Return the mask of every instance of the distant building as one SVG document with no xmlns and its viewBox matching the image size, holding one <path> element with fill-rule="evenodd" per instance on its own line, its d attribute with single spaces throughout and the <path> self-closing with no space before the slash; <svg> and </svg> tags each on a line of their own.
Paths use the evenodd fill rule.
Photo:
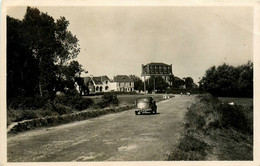
<svg viewBox="0 0 260 166">
<path fill-rule="evenodd" d="M 131 78 L 126 75 L 117 75 L 116 77 L 115 75 L 113 82 L 115 85 L 116 91 L 125 92 L 133 92 L 134 90 L 134 82 Z"/>
<path fill-rule="evenodd" d="M 83 77 L 84 83 L 88 88 L 89 89 L 89 93 L 91 94 L 101 92 L 107 92 L 111 91 L 111 80 L 106 76 L 101 76 L 93 77 L 95 76 L 91 76 L 89 77 Z"/>
<path fill-rule="evenodd" d="M 160 76 L 167 82 L 171 85 L 172 85 L 172 83 L 170 79 L 171 75 L 173 78 L 172 69 L 172 64 L 169 65 L 164 63 L 159 63 L 151 62 L 153 63 L 149 63 L 145 65 L 142 65 L 142 72 L 141 76 L 145 77 L 144 78 L 144 79 L 148 79 L 151 76 Z"/>
</svg>

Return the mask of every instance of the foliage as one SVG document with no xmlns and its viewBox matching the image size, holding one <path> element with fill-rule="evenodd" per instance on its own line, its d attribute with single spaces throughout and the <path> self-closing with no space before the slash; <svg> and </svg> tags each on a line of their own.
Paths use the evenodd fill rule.
<svg viewBox="0 0 260 166">
<path fill-rule="evenodd" d="M 253 97 L 253 63 L 249 61 L 247 64 L 239 66 L 236 67 L 225 64 L 222 65 L 217 67 L 214 66 L 210 68 L 206 71 L 205 75 L 200 82 L 200 88 L 211 93 L 212 94 L 216 96 L 230 96 L 237 97 L 235 96 L 244 97 Z"/>
<path fill-rule="evenodd" d="M 62 105 L 70 107 L 77 110 L 82 110 L 86 109 L 91 105 L 93 104 L 93 100 L 89 98 L 82 98 L 78 93 L 76 90 L 70 90 L 66 92 L 64 96 L 57 96 L 54 101 L 54 107 L 56 103 L 57 104 L 62 104 Z"/>
<path fill-rule="evenodd" d="M 169 160 L 207 160 L 212 157 L 215 160 L 252 160 L 253 154 L 253 106 L 232 105 L 220 102 L 217 98 L 204 94 L 199 96 L 200 100 L 188 108 L 188 111 L 185 116 L 184 129 L 182 136 L 179 141 L 179 144 L 169 158 Z"/>
<path fill-rule="evenodd" d="M 97 104 L 99 107 L 104 108 L 110 105 L 112 105 L 116 106 L 120 103 L 119 102 L 117 97 L 118 96 L 113 93 L 105 93 L 102 97 L 102 101 Z"/>
<path fill-rule="evenodd" d="M 7 99 L 19 96 L 24 97 L 33 97 L 37 95 L 44 97 L 46 96 L 53 97 L 56 91 L 63 90 L 65 87 L 70 89 L 74 88 L 75 77 L 79 77 L 82 67 L 78 62 L 74 61 L 68 62 L 77 56 L 80 50 L 78 44 L 78 40 L 68 29 L 69 22 L 63 17 L 55 20 L 46 13 L 42 13 L 36 8 L 27 7 L 26 13 L 23 20 L 18 20 L 11 17 L 7 16 Z"/>
<path fill-rule="evenodd" d="M 158 92 L 166 92 L 166 91 L 169 86 L 169 84 L 160 76 L 152 76 L 147 80 L 146 81 L 146 89 L 150 92 L 154 91 L 155 89 Z"/>
<path fill-rule="evenodd" d="M 71 122 L 83 120 L 96 117 L 110 113 L 120 112 L 123 111 L 128 110 L 133 108 L 133 106 L 128 106 L 130 105 L 126 106 L 125 106 L 113 108 L 108 108 L 100 110 L 91 110 L 86 111 L 78 112 L 67 114 L 61 116 L 56 114 L 57 116 L 39 116 L 38 112 L 45 113 L 45 111 L 42 112 L 42 111 L 37 110 L 38 117 L 36 118 L 38 119 L 32 119 L 28 121 L 22 122 L 19 123 L 12 128 L 9 132 L 10 133 L 16 133 L 34 129 L 39 129 L 37 128 L 43 127 L 54 126 Z M 9 116 L 8 114 L 8 117 L 9 123 L 12 118 L 13 113 L 10 112 Z M 52 114 L 50 115 L 54 115 L 53 112 L 49 112 Z M 16 114 L 18 112 L 17 110 Z"/>
<path fill-rule="evenodd" d="M 144 90 L 144 83 L 141 79 L 140 77 L 133 75 L 128 76 L 134 81 L 134 89 L 139 91 L 139 92 L 143 90 Z"/>
<path fill-rule="evenodd" d="M 19 109 L 23 110 L 27 109 L 28 110 L 32 110 L 42 108 L 45 106 L 48 100 L 45 98 L 39 97 L 41 96 L 29 97 L 23 97 L 17 96 L 19 97 L 11 98 L 7 101 L 8 110 L 9 109 Z"/>
<path fill-rule="evenodd" d="M 184 86 L 185 85 L 185 81 L 177 77 L 174 77 L 174 79 L 173 83 L 172 88 L 176 88 L 174 89 L 179 88 L 180 88 Z"/>
<path fill-rule="evenodd" d="M 185 79 L 184 77 L 185 84 L 187 89 L 189 89 L 193 88 L 192 85 L 194 82 L 192 78 L 190 77 L 186 77 Z"/>
</svg>

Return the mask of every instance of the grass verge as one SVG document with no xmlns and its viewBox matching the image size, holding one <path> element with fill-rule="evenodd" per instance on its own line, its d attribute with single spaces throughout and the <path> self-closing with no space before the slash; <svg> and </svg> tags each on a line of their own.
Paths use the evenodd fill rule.
<svg viewBox="0 0 260 166">
<path fill-rule="evenodd" d="M 183 131 L 177 147 L 173 151 L 168 160 L 253 160 L 253 105 L 230 105 L 226 102 L 222 102 L 215 98 L 209 95 L 201 95 L 198 99 L 198 101 L 191 106 L 185 116 L 185 121 L 183 127 Z"/>
<path fill-rule="evenodd" d="M 72 114 L 67 114 L 56 116 L 54 116 L 39 118 L 27 120 L 25 120 L 14 125 L 8 132 L 9 133 L 16 133 L 26 131 L 43 127 L 47 127 L 54 126 L 58 125 L 72 122 L 76 121 L 85 120 L 91 118 L 97 117 L 102 115 L 124 111 L 130 109 L 134 107 L 134 105 L 128 105 L 124 106 L 120 106 L 113 108 L 108 108 L 92 110 L 88 110 L 80 112 L 70 113 Z"/>
</svg>

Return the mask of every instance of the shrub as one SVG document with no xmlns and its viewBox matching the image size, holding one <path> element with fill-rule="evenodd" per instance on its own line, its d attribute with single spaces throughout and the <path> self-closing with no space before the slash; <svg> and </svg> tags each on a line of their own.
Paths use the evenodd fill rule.
<svg viewBox="0 0 260 166">
<path fill-rule="evenodd" d="M 36 96 L 34 97 L 26 97 L 28 98 L 22 97 L 10 98 L 7 100 L 7 104 L 8 108 L 13 109 L 24 109 L 22 110 L 29 109 L 37 109 L 41 108 L 45 106 L 47 99 L 45 98 L 41 98 L 40 96 Z"/>
<path fill-rule="evenodd" d="M 199 110 L 201 109 L 197 106 L 198 105 L 192 104 L 185 116 L 186 123 L 185 124 L 185 128 L 193 128 L 202 130 L 206 123 L 205 119 L 204 119 L 205 117 L 203 116 L 204 112 L 200 112 L 202 113 L 199 112 L 203 110 Z"/>
<path fill-rule="evenodd" d="M 226 128 L 230 128 L 231 127 L 236 129 L 244 133 L 248 133 L 252 134 L 253 133 L 253 129 L 252 125 L 249 120 L 246 116 L 245 111 L 246 108 L 242 106 L 238 105 L 230 105 L 226 103 L 225 103 L 218 105 L 218 111 L 220 115 L 221 120 L 220 121 L 221 126 Z"/>
<path fill-rule="evenodd" d="M 207 150 L 209 149 L 209 145 L 202 141 L 186 133 L 182 139 L 181 139 L 179 144 L 178 147 L 177 147 L 169 158 L 169 160 L 203 160 L 207 154 Z"/>
<path fill-rule="evenodd" d="M 50 109 L 54 112 L 56 112 L 60 115 L 67 114 L 68 113 L 72 113 L 72 109 L 70 107 L 66 106 L 62 105 L 64 104 L 57 103 L 55 103 L 51 105 Z"/>
<path fill-rule="evenodd" d="M 107 93 L 102 96 L 102 101 L 97 104 L 99 107 L 103 108 L 108 106 L 111 105 L 117 106 L 119 102 L 117 97 L 118 96 L 112 93 Z"/>
<path fill-rule="evenodd" d="M 78 93 L 73 90 L 72 90 L 68 92 L 63 96 L 56 96 L 55 101 L 54 99 L 54 103 L 57 103 L 62 104 L 69 107 L 79 110 L 83 110 L 88 108 L 89 106 L 93 104 L 93 100 L 89 98 L 82 98 Z"/>
</svg>

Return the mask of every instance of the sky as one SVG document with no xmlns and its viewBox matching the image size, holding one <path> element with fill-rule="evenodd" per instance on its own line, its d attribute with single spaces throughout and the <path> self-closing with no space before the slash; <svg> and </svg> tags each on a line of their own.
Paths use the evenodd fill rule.
<svg viewBox="0 0 260 166">
<path fill-rule="evenodd" d="M 141 65 L 153 62 L 160 62 L 172 65 L 173 74 L 181 78 L 186 77 L 192 77 L 196 83 L 204 75 L 206 70 L 214 65 L 217 66 L 225 63 L 236 66 L 247 63 L 248 60 L 253 61 L 253 7 L 151 7 L 147 6 L 131 7 L 108 7 L 96 6 L 74 7 L 44 7 L 40 6 L 39 10 L 47 13 L 56 19 L 63 15 L 70 22 L 69 29 L 79 40 L 81 51 L 76 59 L 82 64 L 84 69 L 89 72 L 81 76 L 95 75 L 96 76 L 106 75 L 111 78 L 116 75 L 128 75 L 133 74 L 141 77 Z M 8 7 L 7 14 L 15 18 L 22 19 L 25 13 L 26 7 Z"/>
</svg>

